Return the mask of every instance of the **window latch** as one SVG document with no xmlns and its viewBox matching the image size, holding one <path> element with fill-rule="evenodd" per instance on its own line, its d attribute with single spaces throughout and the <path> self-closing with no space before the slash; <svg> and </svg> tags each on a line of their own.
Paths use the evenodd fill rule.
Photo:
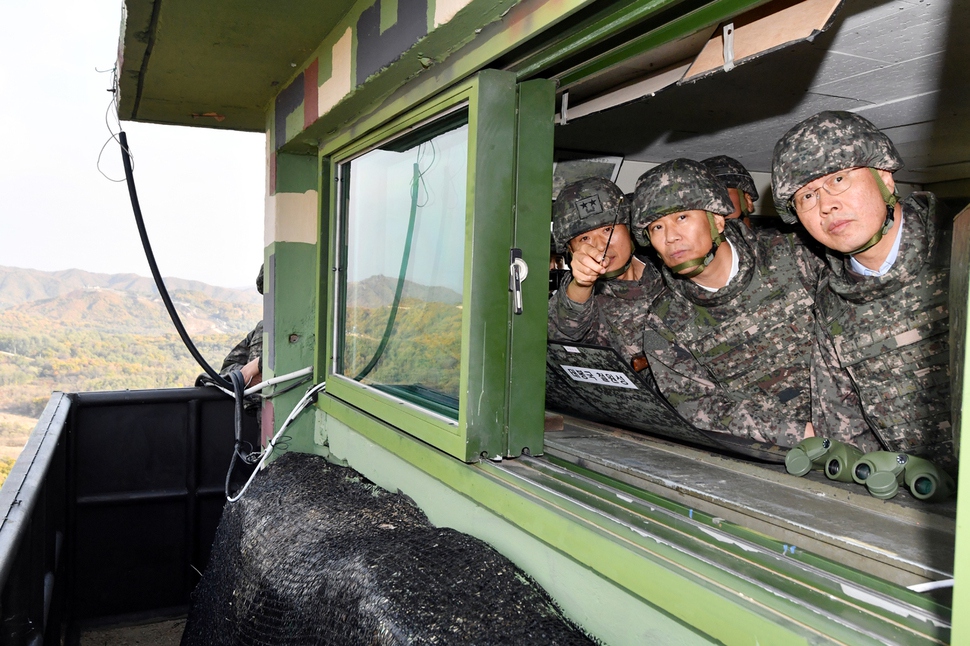
<svg viewBox="0 0 970 646">
<path fill-rule="evenodd" d="M 523 259 L 521 250 L 513 247 L 510 251 L 510 269 L 509 290 L 513 295 L 513 313 L 520 316 L 523 312 L 521 287 L 528 274 L 528 267 L 526 263 Z"/>
</svg>

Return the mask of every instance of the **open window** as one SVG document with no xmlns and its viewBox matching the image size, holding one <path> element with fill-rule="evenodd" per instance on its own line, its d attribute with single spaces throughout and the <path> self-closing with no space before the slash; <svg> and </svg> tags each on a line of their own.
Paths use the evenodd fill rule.
<svg viewBox="0 0 970 646">
<path fill-rule="evenodd" d="M 539 276 L 546 262 L 536 244 L 521 245 L 519 238 L 548 238 L 549 204 L 521 224 L 516 221 L 520 148 L 544 150 L 551 159 L 552 127 L 520 128 L 523 117 L 541 111 L 530 106 L 532 93 L 518 88 L 512 74 L 491 71 L 340 149 L 323 152 L 331 169 L 331 292 L 327 350 L 328 394 L 464 460 L 517 454 L 525 448 L 541 453 L 541 408 L 514 404 L 520 395 L 508 387 L 513 358 L 520 346 L 543 347 L 545 283 L 538 277 L 531 282 L 510 280 L 511 258 L 525 246 L 530 249 L 523 262 L 539 263 Z M 542 385 L 541 359 L 532 358 L 525 369 L 535 401 L 541 401 Z M 554 101 L 551 84 L 543 84 L 541 113 L 546 122 Z M 546 185 L 539 193 L 548 196 L 552 173 L 544 173 Z M 330 399 L 331 412 L 340 406 Z"/>
<path fill-rule="evenodd" d="M 760 194 L 752 219 L 756 227 L 784 228 L 771 203 L 770 174 L 773 145 L 794 124 L 824 109 L 850 110 L 870 118 L 894 140 L 907 165 L 894 176 L 902 196 L 924 188 L 949 201 L 956 212 L 970 199 L 965 168 L 957 172 L 953 159 L 967 160 L 967 146 L 956 146 L 946 132 L 967 132 L 966 83 L 944 82 L 958 63 L 948 59 L 943 26 L 950 15 L 963 15 L 949 3 L 916 9 L 901 1 L 849 3 L 832 17 L 838 3 L 814 1 L 772 2 L 741 16 L 724 15 L 700 30 L 698 21 L 673 21 L 581 61 L 577 55 L 549 74 L 559 80 L 556 137 L 557 155 L 598 159 L 610 154 L 624 159 L 615 179 L 623 191 L 632 191 L 639 176 L 657 164 L 680 156 L 698 160 L 723 153 L 737 158 L 751 171 Z M 772 447 L 742 446 L 734 438 L 692 437 L 678 419 L 665 417 L 662 402 L 652 401 L 648 386 L 611 351 L 550 343 L 549 404 L 567 415 L 564 432 L 547 436 L 547 455 L 555 462 L 676 500 L 694 513 L 698 508 L 840 564 L 845 563 L 876 578 L 912 589 L 949 607 L 945 584 L 935 591 L 931 586 L 954 575 L 956 499 L 927 504 L 904 492 L 889 502 L 877 501 L 856 485 L 830 482 L 818 471 L 796 480 L 780 463 L 785 453 Z M 894 85 L 885 85 L 886 64 L 858 61 L 879 43 L 898 34 L 903 25 L 921 25 L 919 40 L 894 51 Z M 966 320 L 966 290 L 951 285 L 951 321 Z M 953 275 L 965 280 L 967 269 L 957 242 L 951 264 Z M 954 406 L 960 401 L 959 361 L 951 359 Z M 950 348 L 958 347 L 966 333 L 953 323 Z M 801 12 L 812 20 L 780 20 L 791 12 Z M 966 238 L 965 221 L 953 229 L 953 236 Z M 659 442 L 616 427 L 662 437 Z M 727 3 L 706 4 L 712 16 Z M 730 48 L 723 39 L 731 31 L 735 39 Z M 908 591 L 898 597 L 913 603 Z M 735 456 L 756 457 L 755 463 Z M 641 248 L 646 258 L 655 252 Z"/>
</svg>

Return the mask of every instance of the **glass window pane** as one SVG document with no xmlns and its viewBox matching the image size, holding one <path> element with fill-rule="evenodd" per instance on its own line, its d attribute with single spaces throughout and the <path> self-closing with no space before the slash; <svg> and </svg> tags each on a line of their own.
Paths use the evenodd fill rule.
<svg viewBox="0 0 970 646">
<path fill-rule="evenodd" d="M 341 176 L 344 181 L 344 221 L 346 261 L 343 279 L 337 371 L 341 374 L 457 419 L 460 366 L 468 134 L 467 111 L 458 118 L 451 117 L 371 151 L 341 166 Z"/>
</svg>

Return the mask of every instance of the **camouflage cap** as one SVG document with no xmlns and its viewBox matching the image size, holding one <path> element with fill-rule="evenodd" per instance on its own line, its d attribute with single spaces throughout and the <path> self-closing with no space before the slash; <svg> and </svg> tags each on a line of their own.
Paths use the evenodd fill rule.
<svg viewBox="0 0 970 646">
<path fill-rule="evenodd" d="M 645 231 L 648 225 L 663 216 L 684 211 L 699 210 L 725 216 L 732 214 L 734 210 L 728 191 L 701 163 L 690 159 L 679 158 L 665 162 L 641 175 L 637 182 L 632 210 L 633 235 L 641 246 L 649 246 L 649 237 Z"/>
<path fill-rule="evenodd" d="M 629 204 L 623 192 L 612 181 L 599 177 L 591 177 L 570 184 L 563 188 L 555 201 L 553 217 L 553 233 L 558 253 L 566 253 L 569 241 L 578 235 L 606 225 L 621 224 L 630 226 L 630 213 Z"/>
<path fill-rule="evenodd" d="M 790 201 L 796 191 L 818 178 L 847 168 L 866 167 L 893 172 L 903 167 L 903 161 L 891 140 L 867 119 L 854 113 L 842 111 L 824 111 L 801 122 L 788 131 L 775 145 L 772 163 L 772 190 L 775 207 L 782 219 L 789 223 L 797 222 L 797 217 L 790 208 Z"/>
<path fill-rule="evenodd" d="M 759 195 L 753 179 L 749 172 L 738 160 L 726 155 L 719 155 L 702 160 L 701 163 L 707 167 L 711 174 L 724 184 L 728 188 L 734 188 L 748 194 L 753 200 L 757 200 Z"/>
</svg>

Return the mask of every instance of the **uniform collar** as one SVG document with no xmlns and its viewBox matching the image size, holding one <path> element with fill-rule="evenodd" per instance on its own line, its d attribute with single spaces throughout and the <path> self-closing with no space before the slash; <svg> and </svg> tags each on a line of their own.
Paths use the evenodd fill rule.
<svg viewBox="0 0 970 646">
<path fill-rule="evenodd" d="M 881 277 L 888 273 L 895 263 L 898 257 L 901 241 L 904 233 L 903 230 L 904 216 L 900 210 L 899 222 L 899 226 L 895 240 L 889 254 L 878 270 L 873 270 L 860 263 L 854 256 L 849 256 L 849 264 L 852 271 L 862 276 L 875 277 Z"/>
<path fill-rule="evenodd" d="M 902 211 L 905 215 L 905 225 L 901 229 L 898 237 L 900 243 L 897 257 L 885 274 L 878 276 L 864 276 L 855 272 L 846 256 L 830 251 L 826 257 L 831 271 L 829 284 L 832 290 L 847 300 L 858 303 L 870 302 L 884 297 L 899 290 L 916 278 L 938 245 L 940 236 L 934 221 L 936 217 L 936 202 L 932 194 L 921 193 L 922 201 L 911 196 L 904 201 Z"/>
<path fill-rule="evenodd" d="M 730 286 L 731 282 L 739 272 L 739 256 L 736 247 L 731 241 L 732 240 L 726 238 L 726 241 L 732 252 L 732 263 L 731 268 L 727 282 L 722 288 L 710 288 L 697 283 L 699 287 L 711 293 L 715 293 L 720 289 L 726 288 Z"/>
<path fill-rule="evenodd" d="M 754 275 L 757 263 L 757 239 L 755 233 L 738 219 L 726 220 L 723 236 L 731 244 L 732 256 L 732 275 L 727 285 L 713 292 L 688 279 L 674 275 L 667 267 L 663 267 L 664 280 L 670 289 L 683 295 L 696 304 L 704 306 L 717 306 L 730 301 L 747 287 Z M 733 268 L 736 261 L 737 271 Z"/>
</svg>

